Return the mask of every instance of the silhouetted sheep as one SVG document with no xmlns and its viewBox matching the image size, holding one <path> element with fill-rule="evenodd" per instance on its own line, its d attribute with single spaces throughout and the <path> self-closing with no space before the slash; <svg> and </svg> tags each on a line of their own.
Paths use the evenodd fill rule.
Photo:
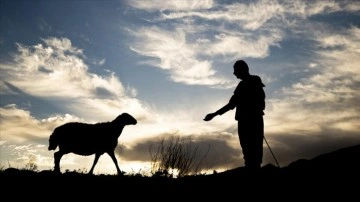
<svg viewBox="0 0 360 202">
<path fill-rule="evenodd" d="M 89 172 L 89 175 L 93 173 L 94 168 L 97 163 L 100 156 L 105 153 L 109 155 L 115 164 L 118 174 L 121 174 L 114 152 L 118 142 L 118 138 L 122 132 L 123 128 L 127 125 L 133 125 L 137 124 L 137 120 L 127 113 L 123 113 L 117 117 L 117 118 L 110 122 L 91 124 L 75 122 L 70 122 L 55 128 L 49 139 L 49 145 L 48 150 L 55 150 L 59 145 L 59 151 L 54 153 L 54 161 L 55 165 L 54 170 L 56 172 L 60 172 L 60 160 L 64 154 L 72 153 L 85 156 L 95 154 L 95 158 L 92 166 Z"/>
</svg>

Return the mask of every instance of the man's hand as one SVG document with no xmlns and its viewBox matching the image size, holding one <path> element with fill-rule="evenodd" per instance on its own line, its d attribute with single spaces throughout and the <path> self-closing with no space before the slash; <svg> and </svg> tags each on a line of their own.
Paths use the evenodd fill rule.
<svg viewBox="0 0 360 202">
<path fill-rule="evenodd" d="M 209 121 L 213 119 L 216 115 L 215 113 L 210 113 L 208 114 L 207 114 L 205 118 L 202 120 L 206 121 Z"/>
</svg>

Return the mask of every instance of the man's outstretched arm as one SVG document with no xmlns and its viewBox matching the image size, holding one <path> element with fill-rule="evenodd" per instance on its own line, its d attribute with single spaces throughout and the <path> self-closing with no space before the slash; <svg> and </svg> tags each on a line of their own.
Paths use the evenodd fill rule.
<svg viewBox="0 0 360 202">
<path fill-rule="evenodd" d="M 203 120 L 205 121 L 209 121 L 213 119 L 215 116 L 224 114 L 225 113 L 230 110 L 234 109 L 236 106 L 236 100 L 234 95 L 233 95 L 230 100 L 229 103 L 224 106 L 218 110 L 216 112 L 207 114 Z"/>
</svg>

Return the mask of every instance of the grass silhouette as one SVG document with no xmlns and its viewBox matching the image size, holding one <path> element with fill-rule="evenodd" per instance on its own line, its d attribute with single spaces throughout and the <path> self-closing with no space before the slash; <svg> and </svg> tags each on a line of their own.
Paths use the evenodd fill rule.
<svg viewBox="0 0 360 202">
<path fill-rule="evenodd" d="M 183 177 L 187 175 L 196 175 L 200 173 L 200 169 L 208 153 L 210 146 L 207 151 L 203 153 L 198 146 L 194 147 L 190 138 L 184 139 L 180 138 L 180 136 L 171 136 L 167 142 L 164 138 L 160 142 L 154 153 L 153 149 L 153 145 L 150 145 L 149 151 L 152 162 L 151 174 L 156 175 L 171 177 Z"/>
</svg>

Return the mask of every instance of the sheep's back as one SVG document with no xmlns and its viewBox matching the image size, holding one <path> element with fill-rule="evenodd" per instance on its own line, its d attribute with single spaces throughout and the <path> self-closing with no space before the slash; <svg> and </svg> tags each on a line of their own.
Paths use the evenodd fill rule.
<svg viewBox="0 0 360 202">
<path fill-rule="evenodd" d="M 112 134 L 111 125 L 107 123 L 91 124 L 72 122 L 63 125 L 55 129 L 53 135 L 57 136 L 56 139 L 58 139 L 59 145 L 60 150 L 62 150 L 82 155 L 90 155 L 96 153 L 100 153 L 115 149 L 117 145 L 117 138 L 115 134 Z"/>
</svg>

